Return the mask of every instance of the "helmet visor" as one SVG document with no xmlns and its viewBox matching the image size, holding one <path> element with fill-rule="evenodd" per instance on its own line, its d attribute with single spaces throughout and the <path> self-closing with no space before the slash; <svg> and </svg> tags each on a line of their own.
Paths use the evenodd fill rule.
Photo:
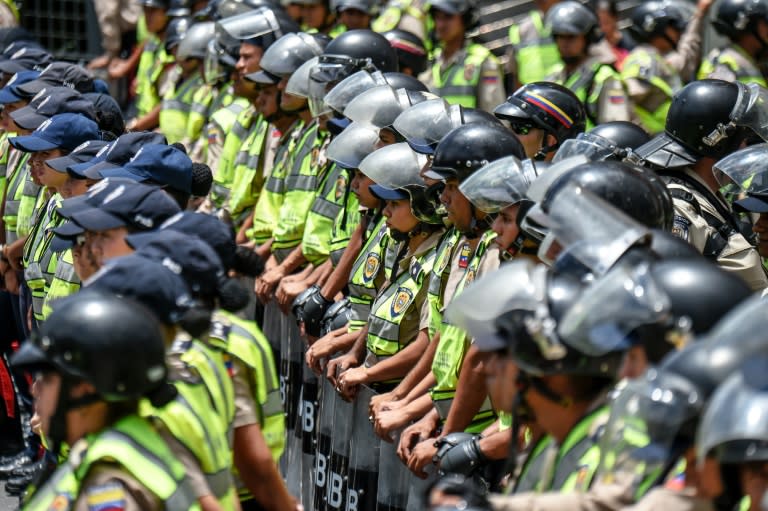
<svg viewBox="0 0 768 511">
<path fill-rule="evenodd" d="M 721 463 L 742 463 L 750 461 L 766 461 L 764 449 L 753 448 L 751 457 L 746 442 L 741 443 L 745 448 L 739 450 L 721 448 L 725 442 L 748 441 L 755 447 L 759 444 L 768 443 L 768 392 L 758 390 L 747 382 L 743 373 L 739 372 L 728 378 L 716 391 L 710 401 L 699 425 L 696 444 L 698 462 L 702 463 L 707 455 L 714 454 Z"/>
<path fill-rule="evenodd" d="M 536 202 L 542 202 L 550 186 L 561 176 L 570 170 L 580 165 L 589 163 L 589 159 L 583 155 L 578 155 L 562 160 L 555 164 L 550 165 L 545 172 L 541 173 L 531 184 L 527 192 L 527 197 Z"/>
<path fill-rule="evenodd" d="M 563 252 L 579 261 L 598 276 L 605 274 L 628 249 L 639 242 L 650 239 L 650 231 L 645 227 L 588 190 L 569 184 L 558 193 L 552 202 L 547 218 L 551 233 L 556 236 L 558 244 L 563 248 Z"/>
<path fill-rule="evenodd" d="M 601 161 L 607 159 L 615 153 L 616 147 L 611 144 L 604 138 L 586 134 L 579 134 L 577 138 L 565 140 L 560 146 L 551 162 L 556 163 L 574 156 L 582 155 L 590 161 Z"/>
<path fill-rule="evenodd" d="M 360 171 L 371 179 L 377 184 L 393 190 L 397 190 L 409 187 L 425 188 L 426 185 L 420 175 L 422 169 L 427 163 L 427 158 L 415 152 L 405 143 L 398 143 L 381 148 L 364 158 L 359 167 Z"/>
<path fill-rule="evenodd" d="M 350 101 L 344 110 L 344 115 L 354 121 L 368 123 L 380 128 L 390 126 L 394 121 L 410 104 L 407 95 L 403 89 L 396 91 L 389 85 L 381 85 L 365 91 Z"/>
<path fill-rule="evenodd" d="M 206 49 L 206 56 L 204 62 L 203 76 L 206 83 L 211 84 L 226 78 L 226 68 L 221 62 L 222 54 L 224 51 L 219 48 L 215 40 L 210 40 Z"/>
<path fill-rule="evenodd" d="M 378 129 L 362 123 L 354 122 L 348 126 L 336 137 L 331 141 L 327 148 L 327 154 L 328 158 L 345 168 L 354 169 L 358 168 L 363 159 L 375 151 L 379 138 Z"/>
<path fill-rule="evenodd" d="M 315 81 L 334 84 L 348 77 L 357 71 L 366 69 L 375 70 L 371 63 L 370 59 L 356 59 L 341 55 L 321 55 L 318 65 L 312 72 L 311 77 Z"/>
<path fill-rule="evenodd" d="M 768 193 L 768 144 L 763 143 L 747 147 L 733 153 L 718 161 L 713 167 L 715 174 L 721 186 L 736 184 L 744 193 L 763 194 Z"/>
<path fill-rule="evenodd" d="M 459 188 L 463 195 L 476 207 L 480 210 L 487 213 L 496 213 L 507 207 L 515 204 L 524 199 L 527 190 L 535 176 L 530 173 L 533 168 L 523 166 L 519 159 L 513 156 L 509 156 L 490 163 L 484 166 L 461 183 Z"/>
<path fill-rule="evenodd" d="M 563 341 L 580 351 L 591 356 L 600 356 L 610 352 L 628 349 L 631 345 L 628 341 L 629 334 L 639 326 L 656 323 L 662 318 L 669 318 L 671 304 L 668 296 L 652 278 L 646 264 L 634 269 L 620 266 L 612 270 L 587 288 L 559 322 L 558 331 Z"/>
<path fill-rule="evenodd" d="M 364 92 L 375 87 L 388 84 L 382 73 L 378 71 L 371 72 L 365 71 L 359 71 L 344 79 L 336 85 L 325 95 L 324 100 L 327 105 L 337 112 L 342 113 L 350 102 L 355 98 Z M 314 79 L 312 83 L 318 83 Z"/>
<path fill-rule="evenodd" d="M 259 8 L 247 12 L 220 20 L 217 24 L 217 34 L 222 32 L 231 38 L 241 41 L 257 38 L 265 35 L 275 33 L 279 35 L 280 31 L 280 25 L 273 10 L 268 8 Z"/>
<path fill-rule="evenodd" d="M 739 87 L 739 94 L 736 105 L 731 114 L 733 124 L 751 129 L 754 133 L 764 140 L 768 142 L 768 90 L 755 83 L 751 83 L 747 85 L 736 83 Z M 714 132 L 709 137 L 705 137 L 705 143 L 710 138 L 718 134 Z"/>
<path fill-rule="evenodd" d="M 393 124 L 394 129 L 411 144 L 416 147 L 427 147 L 437 143 L 450 131 L 455 127 L 452 123 L 449 110 L 450 106 L 444 99 L 436 99 L 417 104 L 405 110 L 395 120 Z"/>
<path fill-rule="evenodd" d="M 291 75 L 286 85 L 285 93 L 304 98 L 308 98 L 310 93 L 309 88 L 309 78 L 311 69 L 317 65 L 318 57 L 314 57 L 303 64 Z"/>
<path fill-rule="evenodd" d="M 305 62 L 311 58 L 322 53 L 322 49 L 317 43 L 313 37 L 303 34 L 290 33 L 283 36 L 267 49 L 260 62 L 261 68 L 274 75 L 282 77 L 289 76 L 294 72 Z"/>
</svg>

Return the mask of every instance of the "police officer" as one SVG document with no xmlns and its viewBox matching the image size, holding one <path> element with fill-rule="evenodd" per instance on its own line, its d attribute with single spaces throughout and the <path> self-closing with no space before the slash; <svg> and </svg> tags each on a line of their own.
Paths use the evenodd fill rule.
<svg viewBox="0 0 768 511">
<path fill-rule="evenodd" d="M 371 28 L 371 22 L 375 16 L 377 11 L 377 3 L 370 0 L 333 0 L 332 5 L 335 10 L 339 25 L 344 27 L 346 30 L 363 29 L 367 29 Z"/>
<path fill-rule="evenodd" d="M 585 130 L 587 117 L 584 105 L 569 89 L 557 84 L 546 82 L 536 82 L 521 87 L 504 102 L 496 107 L 493 112 L 495 116 L 509 123 L 510 128 L 523 144 L 527 157 L 538 160 L 548 161 L 553 158 L 556 150 L 564 141 L 577 135 Z"/>
<path fill-rule="evenodd" d="M 394 29 L 381 33 L 388 39 L 398 55 L 399 72 L 413 76 L 418 76 L 426 70 L 427 64 L 427 50 L 423 40 L 413 33 L 404 30 Z"/>
<path fill-rule="evenodd" d="M 734 219 L 731 207 L 718 192 L 719 185 L 713 175 L 712 166 L 716 160 L 736 149 L 743 140 L 742 130 L 726 133 L 716 127 L 732 124 L 731 111 L 740 104 L 740 99 L 748 101 L 752 95 L 743 84 L 714 80 L 704 80 L 691 83 L 676 96 L 669 113 L 664 133 L 637 149 L 637 155 L 648 165 L 656 169 L 667 184 L 674 201 L 675 211 L 673 233 L 692 244 L 707 257 L 715 261 L 727 270 L 736 272 L 755 290 L 765 288 L 768 283 L 757 253 L 741 232 L 743 226 Z"/>
<path fill-rule="evenodd" d="M 731 40 L 731 44 L 725 47 L 713 49 L 704 59 L 698 72 L 698 78 L 716 78 L 731 81 L 737 80 L 746 83 L 754 82 L 766 87 L 765 71 L 759 61 L 765 56 L 768 49 L 768 1 L 747 2 L 736 0 L 720 0 L 712 24 L 717 32 Z"/>
<path fill-rule="evenodd" d="M 43 432 L 56 450 L 65 441 L 71 446 L 67 461 L 32 494 L 23 509 L 46 509 L 54 506 L 63 509 L 84 509 L 108 505 L 125 509 L 196 509 L 194 493 L 183 467 L 148 421 L 138 415 L 138 399 L 147 398 L 160 407 L 173 397 L 166 382 L 165 351 L 160 325 L 149 310 L 131 301 L 103 293 L 83 292 L 63 300 L 39 332 L 13 358 L 14 365 L 38 374 L 36 405 Z"/>
<path fill-rule="evenodd" d="M 530 11 L 520 22 L 511 25 L 509 31 L 509 41 L 512 47 L 508 53 L 508 89 L 515 89 L 533 82 L 542 81 L 552 72 L 560 60 L 556 44 L 551 36 L 550 28 L 546 25 L 544 18 L 550 9 L 560 1 L 558 0 L 536 0 L 534 3 L 535 9 Z"/>
<path fill-rule="evenodd" d="M 683 82 L 693 75 L 700 57 L 702 21 L 711 4 L 712 0 L 700 0 L 692 17 L 687 14 L 688 5 L 683 3 L 646 2 L 633 9 L 631 32 L 640 44 L 628 55 L 623 64 L 621 76 L 624 81 L 635 110 L 635 120 L 650 133 L 654 134 L 662 131 L 665 118 L 674 94 L 682 88 Z"/>
<path fill-rule="evenodd" d="M 570 0 L 556 4 L 548 11 L 546 20 L 559 51 L 562 62 L 554 72 L 547 77 L 547 81 L 558 83 L 572 90 L 585 105 L 589 127 L 609 121 L 629 120 L 630 113 L 628 100 L 615 65 L 615 58 L 599 32 L 598 19 L 591 9 L 578 2 Z"/>
<path fill-rule="evenodd" d="M 490 111 L 503 100 L 504 90 L 498 60 L 486 48 L 467 39 L 466 35 L 477 23 L 476 6 L 469 0 L 444 0 L 430 3 L 430 12 L 435 20 L 435 32 L 439 45 L 429 69 L 420 77 L 430 90 L 450 103 Z"/>
<path fill-rule="evenodd" d="M 380 14 L 372 23 L 372 29 L 378 32 L 383 33 L 393 30 L 402 30 L 413 34 L 426 44 L 427 34 L 428 30 L 427 26 L 430 22 L 426 14 L 427 8 L 426 4 L 421 0 L 390 0 L 382 6 Z"/>
</svg>

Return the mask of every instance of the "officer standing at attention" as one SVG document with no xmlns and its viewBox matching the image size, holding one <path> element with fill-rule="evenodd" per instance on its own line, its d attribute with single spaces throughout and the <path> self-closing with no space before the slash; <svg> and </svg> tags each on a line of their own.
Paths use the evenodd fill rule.
<svg viewBox="0 0 768 511">
<path fill-rule="evenodd" d="M 594 12 L 586 6 L 574 0 L 567 0 L 556 5 L 549 10 L 546 20 L 556 44 L 562 61 L 557 67 L 555 72 L 547 77 L 547 81 L 558 83 L 571 90 L 585 105 L 589 129 L 602 122 L 630 120 L 629 102 L 619 75 L 615 67 L 615 56 L 609 45 L 599 32 L 598 19 Z"/>
<path fill-rule="evenodd" d="M 687 4 L 655 1 L 642 3 L 632 11 L 630 31 L 640 44 L 628 55 L 623 64 L 622 76 L 635 109 L 636 122 L 652 134 L 662 131 L 667 112 L 673 96 L 682 86 L 684 81 L 693 77 L 700 55 L 702 21 L 713 0 L 699 0 L 695 13 L 691 17 L 686 13 Z"/>
<path fill-rule="evenodd" d="M 747 1 L 743 0 L 720 0 L 712 24 L 717 32 L 731 40 L 731 44 L 721 48 L 713 49 L 706 57 L 702 63 L 698 73 L 698 79 L 715 78 L 746 83 L 754 82 L 766 87 L 766 73 L 764 60 L 768 54 L 768 0 Z"/>
<path fill-rule="evenodd" d="M 720 185 L 711 170 L 717 160 L 737 149 L 746 137 L 745 130 L 736 126 L 737 119 L 731 119 L 731 111 L 746 110 L 750 102 L 763 103 L 754 96 L 760 94 L 758 86 L 749 87 L 738 82 L 728 82 L 720 80 L 703 80 L 691 83 L 676 95 L 668 114 L 664 132 L 636 150 L 637 157 L 646 165 L 656 170 L 667 184 L 673 199 L 675 212 L 672 233 L 696 246 L 701 253 L 729 271 L 737 272 L 755 291 L 768 287 L 768 279 L 762 267 L 758 253 L 742 233 L 743 226 L 735 219 L 730 205 L 719 192 Z M 760 126 L 746 126 L 754 129 Z"/>
<path fill-rule="evenodd" d="M 439 0 L 431 2 L 430 12 L 435 19 L 435 34 L 440 46 L 435 50 L 434 61 L 431 66 L 420 78 L 433 92 L 452 104 L 459 104 L 465 107 L 478 108 L 489 112 L 504 99 L 505 94 L 498 59 L 483 46 L 472 42 L 467 37 L 467 32 L 475 27 L 478 22 L 476 8 L 471 0 Z"/>
<path fill-rule="evenodd" d="M 523 20 L 510 26 L 509 33 L 509 40 L 512 48 L 508 54 L 507 87 L 511 91 L 529 83 L 543 80 L 555 70 L 555 66 L 561 62 L 557 47 L 552 37 L 549 27 L 545 24 L 544 19 L 550 9 L 560 1 L 558 0 L 534 0 L 535 9 L 529 12 Z"/>
<path fill-rule="evenodd" d="M 193 490 L 183 467 L 150 423 L 137 414 L 139 399 L 148 398 L 159 407 L 169 402 L 175 394 L 166 382 L 165 349 L 160 325 L 149 310 L 129 300 L 104 293 L 88 291 L 63 299 L 35 337 L 24 345 L 12 358 L 13 366 L 37 374 L 36 410 L 40 419 L 42 431 L 56 452 L 63 441 L 72 446 L 68 458 L 30 497 L 23 509 L 72 509 L 181 510 L 197 509 Z"/>
</svg>

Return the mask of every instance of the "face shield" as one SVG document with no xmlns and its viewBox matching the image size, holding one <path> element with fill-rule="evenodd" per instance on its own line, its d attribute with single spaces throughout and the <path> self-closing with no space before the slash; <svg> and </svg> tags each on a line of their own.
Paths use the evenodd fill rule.
<svg viewBox="0 0 768 511">
<path fill-rule="evenodd" d="M 755 83 L 745 84 L 735 82 L 739 89 L 737 101 L 730 115 L 731 121 L 725 125 L 721 124 L 703 139 L 704 143 L 711 146 L 715 146 L 724 139 L 729 137 L 736 128 L 741 127 L 748 128 L 763 140 L 768 141 L 768 90 Z"/>
<path fill-rule="evenodd" d="M 524 166 L 520 160 L 512 155 L 492 162 L 486 165 L 474 173 L 459 185 L 459 190 L 479 210 L 488 213 L 496 213 L 523 200 L 530 184 L 536 177 L 531 166 Z"/>
<path fill-rule="evenodd" d="M 234 40 L 241 41 L 258 38 L 270 34 L 274 34 L 279 37 L 281 35 L 280 24 L 273 10 L 269 8 L 258 8 L 231 17 L 225 18 L 217 22 L 217 34 L 222 33 Z"/>
<path fill-rule="evenodd" d="M 289 76 L 293 73 L 305 62 L 313 57 L 322 54 L 322 49 L 315 39 L 310 35 L 303 33 L 289 33 L 282 37 L 269 47 L 261 58 L 260 65 L 262 69 L 274 75 L 281 77 Z"/>
<path fill-rule="evenodd" d="M 286 93 L 297 97 L 308 98 L 310 93 L 309 88 L 309 77 L 311 69 L 318 63 L 318 57 L 314 57 L 303 64 L 291 75 L 286 85 L 285 91 Z"/>
<path fill-rule="evenodd" d="M 331 141 L 327 148 L 326 154 L 328 158 L 344 168 L 353 169 L 358 168 L 363 159 L 375 151 L 375 147 L 379 140 L 378 129 L 362 123 L 353 122 Z"/>
<path fill-rule="evenodd" d="M 336 112 L 343 113 L 348 104 L 355 98 L 366 91 L 375 87 L 387 85 L 387 82 L 382 73 L 378 71 L 371 72 L 365 71 L 359 71 L 344 79 L 332 88 L 323 98 L 325 104 Z M 311 92 L 314 85 L 320 83 L 312 80 L 310 86 Z"/>
<path fill-rule="evenodd" d="M 714 164 L 713 171 L 721 187 L 732 185 L 738 186 L 743 192 L 751 194 L 768 194 L 768 144 L 763 143 L 744 148 L 729 155 Z"/>
<path fill-rule="evenodd" d="M 710 356 L 715 357 L 723 361 L 733 356 L 754 353 L 764 353 L 768 351 L 768 341 L 765 337 L 764 332 L 768 331 L 768 303 L 761 297 L 757 295 L 742 302 L 727 314 L 711 329 L 697 340 L 697 344 L 703 344 L 710 352 Z"/>
<path fill-rule="evenodd" d="M 714 393 L 699 424 L 696 442 L 698 463 L 703 463 L 707 456 L 713 455 L 722 463 L 745 463 L 751 461 L 768 461 L 766 450 L 768 443 L 768 393 L 764 387 L 751 380 L 751 376 L 764 382 L 766 375 L 751 375 L 747 369 L 730 376 Z M 757 364 L 764 370 L 764 364 Z M 755 362 L 764 362 L 764 360 L 755 360 Z"/>
<path fill-rule="evenodd" d="M 381 85 L 365 91 L 350 101 L 344 110 L 344 116 L 356 122 L 364 122 L 380 128 L 389 127 L 402 112 L 412 106 L 412 96 L 416 96 L 422 101 L 438 98 L 434 95 L 418 91 L 409 92 L 404 89 L 394 90 L 390 85 Z"/>
<path fill-rule="evenodd" d="M 415 152 L 405 143 L 397 143 L 379 149 L 364 158 L 359 166 L 359 170 L 377 184 L 386 188 L 397 190 L 409 187 L 425 188 L 425 184 L 420 175 L 422 169 L 426 164 L 426 157 Z"/>
<path fill-rule="evenodd" d="M 574 156 L 582 155 L 590 161 L 602 161 L 614 156 L 621 156 L 622 149 L 613 144 L 605 138 L 587 133 L 581 133 L 574 139 L 565 140 L 560 146 L 551 162 L 556 163 Z"/>
<path fill-rule="evenodd" d="M 561 176 L 572 169 L 584 164 L 589 163 L 589 159 L 583 155 L 579 155 L 562 160 L 556 164 L 550 165 L 545 172 L 539 173 L 538 177 L 532 182 L 527 192 L 528 198 L 537 203 L 542 202 L 550 186 Z"/>
<path fill-rule="evenodd" d="M 431 154 L 435 145 L 450 131 L 459 125 L 451 121 L 450 106 L 444 99 L 436 99 L 417 104 L 405 110 L 395 120 L 393 124 L 394 129 L 415 149 L 426 154 Z"/>
<path fill-rule="evenodd" d="M 634 268 L 620 266 L 612 270 L 587 288 L 559 322 L 558 333 L 567 344 L 590 356 L 601 356 L 611 352 L 625 350 L 632 346 L 627 337 L 636 329 L 643 325 L 659 323 L 665 319 L 671 321 L 671 303 L 669 298 L 651 276 L 647 264 Z"/>
<path fill-rule="evenodd" d="M 589 191 L 573 184 L 568 184 L 553 199 L 545 222 L 556 239 L 562 250 L 558 257 L 562 257 L 566 254 L 578 261 L 591 271 L 594 276 L 604 275 L 633 245 L 650 240 L 650 231 L 644 226 Z"/>
<path fill-rule="evenodd" d="M 329 84 L 335 84 L 346 78 L 356 72 L 361 70 L 365 70 L 373 72 L 377 69 L 370 58 L 352 58 L 345 55 L 324 55 L 320 56 L 318 64 L 311 74 L 311 78 L 317 82 Z"/>
<path fill-rule="evenodd" d="M 681 455 L 680 448 L 675 442 L 684 423 L 698 414 L 704 405 L 703 398 L 688 381 L 671 373 L 661 372 L 651 369 L 643 377 L 627 381 L 624 387 L 619 390 L 610 406 L 611 413 L 600 441 L 601 460 L 596 475 L 596 480 L 604 480 L 608 477 L 619 478 L 624 474 L 640 484 L 652 476 L 659 476 L 667 465 Z"/>
<path fill-rule="evenodd" d="M 214 39 L 208 42 L 206 50 L 206 56 L 204 60 L 204 66 L 203 75 L 204 81 L 208 84 L 212 84 L 227 78 L 226 68 L 222 65 L 221 61 L 224 51 L 218 47 L 216 40 Z"/>
</svg>

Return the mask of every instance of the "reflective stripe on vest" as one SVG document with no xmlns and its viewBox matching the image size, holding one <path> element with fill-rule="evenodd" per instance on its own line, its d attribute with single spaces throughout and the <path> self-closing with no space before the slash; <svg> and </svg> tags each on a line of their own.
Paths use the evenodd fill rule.
<svg viewBox="0 0 768 511">
<path fill-rule="evenodd" d="M 263 153 L 267 136 L 270 131 L 270 124 L 263 116 L 258 115 L 253 124 L 251 129 L 235 159 L 235 166 L 233 171 L 231 191 L 225 207 L 230 213 L 238 230 L 249 214 L 252 213 L 251 209 L 256 203 L 264 182 L 263 165 Z"/>
<path fill-rule="evenodd" d="M 402 271 L 387 287 L 382 290 L 372 304 L 371 311 L 368 322 L 367 349 L 377 356 L 388 356 L 393 355 L 412 342 L 416 338 L 405 338 L 400 331 L 401 322 L 406 315 L 413 312 L 419 314 L 418 310 L 413 311 L 414 305 L 420 308 L 421 304 L 415 304 L 415 300 L 426 278 L 432 270 L 436 254 L 436 250 L 429 250 L 424 254 L 413 259 L 407 269 Z"/>
<path fill-rule="evenodd" d="M 181 83 L 180 87 L 169 90 L 163 99 L 159 117 L 159 126 L 160 130 L 166 137 L 169 144 L 182 141 L 185 137 L 187 133 L 187 125 L 190 111 L 195 93 L 204 83 L 202 78 L 199 72 L 195 72 Z"/>
<path fill-rule="evenodd" d="M 59 299 L 69 296 L 75 293 L 80 289 L 81 285 L 80 279 L 76 273 L 73 261 L 72 249 L 68 249 L 59 255 L 54 276 L 46 293 L 42 308 L 42 316 L 45 321 L 52 311 L 52 303 Z"/>
<path fill-rule="evenodd" d="M 243 143 L 251 128 L 255 119 L 262 118 L 257 114 L 254 105 L 248 105 L 237 117 L 230 130 L 225 132 L 226 136 L 218 168 L 214 173 L 214 179 L 210 197 L 213 203 L 219 208 L 223 207 L 229 197 L 234 177 L 235 159 L 243 147 Z"/>
<path fill-rule="evenodd" d="M 491 53 L 485 47 L 471 43 L 459 52 L 462 52 L 446 70 L 441 70 L 441 63 L 439 59 L 432 65 L 432 78 L 436 94 L 440 96 L 449 103 L 461 105 L 465 107 L 473 108 L 477 106 L 477 91 L 480 79 L 483 62 L 489 58 L 493 58 Z"/>
<path fill-rule="evenodd" d="M 8 165 L 13 167 L 7 173 L 8 177 L 3 218 L 6 234 L 6 244 L 11 243 L 17 239 L 18 219 L 25 181 L 28 174 L 28 168 L 26 163 L 31 153 L 22 153 L 11 147 L 8 152 Z"/>
<path fill-rule="evenodd" d="M 60 205 L 61 196 L 57 193 L 49 198 L 41 211 L 40 217 L 25 244 L 23 262 L 25 268 L 24 273 L 26 284 L 31 292 L 32 302 L 32 310 L 35 320 L 43 321 L 43 305 L 47 291 L 53 279 L 58 261 L 59 254 L 50 249 L 50 243 L 53 237 L 53 229 L 65 221 L 58 215 L 57 210 Z"/>
<path fill-rule="evenodd" d="M 23 189 L 18 211 L 16 233 L 19 238 L 25 237 L 31 232 L 37 213 L 38 208 L 42 206 L 45 188 L 37 184 L 32 180 L 30 172 L 29 165 L 25 164 Z"/>
<path fill-rule="evenodd" d="M 348 284 L 351 313 L 348 329 L 350 332 L 359 331 L 366 324 L 372 303 L 379 291 L 376 281 L 383 282 L 384 278 L 377 279 L 377 276 L 383 276 L 384 266 L 384 251 L 390 240 L 385 217 L 381 216 L 374 226 L 371 234 L 364 244 L 352 267 Z"/>
<path fill-rule="evenodd" d="M 515 47 L 515 54 L 517 74 L 516 80 L 522 85 L 543 80 L 553 72 L 555 66 L 561 62 L 559 51 L 549 30 L 545 25 L 540 11 L 534 9 L 528 15 L 537 33 L 536 38 L 525 41 L 521 41 L 519 30 L 519 24 L 511 24 L 508 35 L 511 45 Z"/>
<path fill-rule="evenodd" d="M 166 64 L 171 63 L 174 58 L 166 53 L 164 46 L 154 34 L 150 34 L 146 42 L 138 63 L 136 78 L 136 95 L 137 117 L 142 117 L 146 115 L 160 103 L 160 99 L 157 87 L 157 82 Z"/>
<path fill-rule="evenodd" d="M 327 260 L 330 255 L 331 238 L 333 226 L 343 207 L 344 192 L 349 181 L 349 171 L 329 161 L 319 184 L 319 189 L 308 212 L 302 240 L 302 250 L 305 257 L 310 263 L 317 265 Z"/>
<path fill-rule="evenodd" d="M 430 312 L 429 336 L 431 340 L 439 329 L 442 322 L 443 300 L 443 295 L 444 291 L 450 271 L 450 262 L 453 257 L 453 251 L 461 235 L 454 227 L 446 232 L 438 247 L 436 259 L 429 280 L 428 297 Z"/>
<path fill-rule="evenodd" d="M 263 244 L 271 238 L 278 220 L 286 189 L 285 180 L 290 162 L 290 157 L 294 151 L 303 127 L 303 122 L 299 119 L 283 134 L 277 148 L 272 168 L 254 208 L 253 223 L 247 234 L 249 239 L 254 240 L 258 244 Z"/>
<path fill-rule="evenodd" d="M 92 466 L 102 461 L 117 465 L 153 494 L 170 511 L 200 510 L 193 487 L 186 477 L 184 467 L 175 457 L 159 435 L 146 420 L 133 415 L 121 419 L 108 430 L 80 441 L 88 443 L 80 460 L 74 460 L 71 455 L 66 463 L 62 464 L 45 484 L 36 491 L 24 508 L 29 511 L 43 511 L 51 509 L 72 509 L 73 499 L 80 494 L 82 482 L 86 479 Z"/>
<path fill-rule="evenodd" d="M 712 77 L 718 67 L 723 66 L 728 68 L 735 76 L 737 81 L 747 84 L 752 83 L 756 83 L 764 87 L 768 86 L 766 79 L 755 64 L 753 59 L 747 54 L 738 45 L 735 45 L 713 50 L 702 62 L 697 77 L 699 79 L 704 79 Z"/>
<path fill-rule="evenodd" d="M 664 93 L 666 99 L 661 104 L 653 105 L 646 104 L 642 105 L 634 101 L 635 112 L 642 124 L 651 134 L 658 133 L 664 130 L 667 113 L 671 104 L 673 95 L 682 88 L 682 82 L 678 74 L 663 58 L 655 49 L 646 45 L 641 45 L 631 52 L 624 61 L 621 76 L 622 80 L 637 79 L 648 83 Z"/>
<path fill-rule="evenodd" d="M 351 191 L 352 173 L 348 170 L 346 173 L 347 178 L 343 193 L 341 210 L 331 229 L 330 256 L 331 261 L 334 267 L 338 266 L 354 232 L 360 224 L 362 217 L 358 197 Z M 337 182 L 337 194 L 340 191 Z"/>
</svg>

